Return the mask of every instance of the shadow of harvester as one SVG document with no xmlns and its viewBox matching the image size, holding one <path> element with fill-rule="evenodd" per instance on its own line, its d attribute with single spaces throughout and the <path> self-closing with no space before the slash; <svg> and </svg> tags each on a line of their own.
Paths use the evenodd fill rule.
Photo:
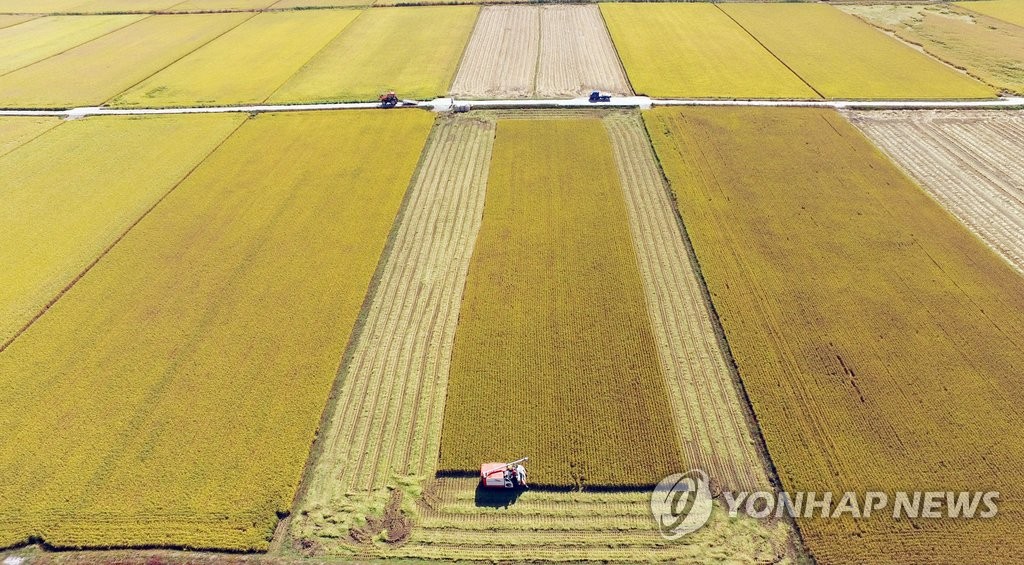
<svg viewBox="0 0 1024 565">
<path fill-rule="evenodd" d="M 485 488 L 478 483 L 475 493 L 475 506 L 480 507 L 503 508 L 507 508 L 518 500 L 524 489 L 517 488 L 511 489 L 505 489 Z"/>
</svg>

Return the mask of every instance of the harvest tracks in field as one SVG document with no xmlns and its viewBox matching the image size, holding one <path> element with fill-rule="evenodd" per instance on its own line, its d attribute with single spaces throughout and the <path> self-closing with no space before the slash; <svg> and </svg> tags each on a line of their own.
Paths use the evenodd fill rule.
<svg viewBox="0 0 1024 565">
<path fill-rule="evenodd" d="M 1020 112 L 859 112 L 848 115 L 849 119 L 883 149 L 941 203 L 1019 270 L 1024 271 L 1024 165 L 1020 162 L 1024 151 L 1024 115 Z"/>
<path fill-rule="evenodd" d="M 529 491 L 508 508 L 476 491 L 475 479 L 434 478 L 440 444 L 441 418 L 462 292 L 481 219 L 496 120 L 603 117 L 622 182 L 660 360 L 667 368 L 673 416 L 689 414 L 690 423 L 674 426 L 681 442 L 688 443 L 687 464 L 705 466 L 719 485 L 738 489 L 765 485 L 765 465 L 751 445 L 731 381 L 709 319 L 706 301 L 693 270 L 653 154 L 635 114 L 590 109 L 549 111 L 496 111 L 441 118 L 436 124 L 397 227 L 391 250 L 382 264 L 379 284 L 366 308 L 366 318 L 341 374 L 340 389 L 330 406 L 287 532 L 286 552 L 383 557 L 481 559 L 558 559 L 569 550 L 594 559 L 692 559 L 739 556 L 769 561 L 794 554 L 795 532 L 787 522 L 727 521 L 720 511 L 688 544 L 668 543 L 659 536 L 649 514 L 648 492 L 569 492 Z M 368 541 L 351 533 L 368 519 L 380 517 L 393 489 L 403 492 L 402 512 L 413 521 L 410 533 L 397 542 Z M 707 419 L 682 397 L 691 393 L 730 412 Z M 669 250 L 659 256 L 649 243 L 641 248 L 638 239 L 651 237 Z M 718 461 L 707 460 L 712 450 Z"/>
<path fill-rule="evenodd" d="M 578 96 L 596 90 L 625 95 L 632 93 L 597 5 L 553 5 L 549 6 L 487 6 L 482 9 L 451 90 L 453 96 L 464 98 L 553 98 Z"/>
<path fill-rule="evenodd" d="M 60 548 L 169 546 L 264 552 L 279 515 L 289 510 L 336 371 L 433 120 L 424 113 L 367 113 L 263 115 L 246 121 L 138 222 L 54 304 L 0 354 L 0 461 L 4 462 L 0 494 L 0 548 L 35 538 Z M 182 135 L 168 142 L 197 152 L 202 146 Z M 88 121 L 63 125 L 39 140 L 90 125 Z M 122 135 L 118 141 L 131 147 L 161 147 Z M 2 158 L 4 167 L 25 152 L 24 147 Z M 114 143 L 96 143 L 90 151 L 110 150 Z M 21 200 L 48 196 L 43 190 Z M 50 160 L 71 150 L 49 152 Z M 135 117 L 125 127 L 140 127 Z"/>
<path fill-rule="evenodd" d="M 704 277 L 783 487 L 788 492 L 839 492 L 914 491 L 925 485 L 955 491 L 1000 491 L 999 515 L 989 519 L 893 519 L 891 513 L 797 518 L 801 533 L 816 558 L 829 563 L 907 563 L 1012 562 L 1022 553 L 1022 541 L 1008 534 L 1020 530 L 1024 517 L 1020 504 L 1024 442 L 1016 432 L 1024 418 L 1017 397 L 1024 380 L 1019 369 L 1024 363 L 1020 328 L 1024 327 L 1024 278 L 895 167 L 860 131 L 833 111 L 814 109 L 656 109 L 644 114 L 645 123 L 677 198 Z"/>
<path fill-rule="evenodd" d="M 389 488 L 408 487 L 414 490 L 435 471 L 452 348 L 466 274 L 480 224 L 495 122 L 476 119 L 440 118 L 428 142 L 419 171 L 411 187 L 391 251 L 387 257 L 363 325 L 340 376 L 342 383 L 326 422 L 290 534 L 298 539 L 344 539 L 353 524 L 384 507 Z"/>
<path fill-rule="evenodd" d="M 657 340 L 661 364 L 667 383 L 686 464 L 706 471 L 724 490 L 751 491 L 770 488 L 764 461 L 758 452 L 759 432 L 751 426 L 747 407 L 739 389 L 738 376 L 732 372 L 716 333 L 714 317 L 693 263 L 664 180 L 639 117 L 632 113 L 616 113 L 603 120 L 610 136 L 620 178 L 625 195 L 637 258 L 641 269 L 650 317 Z"/>
</svg>

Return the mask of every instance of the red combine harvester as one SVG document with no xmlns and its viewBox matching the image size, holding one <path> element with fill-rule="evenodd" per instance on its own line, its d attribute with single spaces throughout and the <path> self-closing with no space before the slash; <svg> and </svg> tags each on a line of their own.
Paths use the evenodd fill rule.
<svg viewBox="0 0 1024 565">
<path fill-rule="evenodd" d="M 486 488 L 505 489 L 528 488 L 526 481 L 526 474 L 525 467 L 521 464 L 528 460 L 528 456 L 508 463 L 485 463 L 481 465 L 480 475 L 481 479 L 481 486 Z"/>
<path fill-rule="evenodd" d="M 397 106 L 399 102 L 399 99 L 394 91 L 391 91 L 384 93 L 379 96 L 379 101 L 382 108 L 391 108 Z"/>
</svg>

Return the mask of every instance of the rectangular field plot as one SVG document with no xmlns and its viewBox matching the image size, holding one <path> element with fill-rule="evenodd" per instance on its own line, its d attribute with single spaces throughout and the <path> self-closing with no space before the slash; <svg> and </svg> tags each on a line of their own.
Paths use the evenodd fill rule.
<svg viewBox="0 0 1024 565">
<path fill-rule="evenodd" d="M 451 90 L 452 96 L 471 99 L 498 98 L 562 98 L 579 96 L 597 90 L 623 95 L 632 93 L 598 8 L 593 5 L 567 6 L 488 6 L 483 8 Z"/>
<path fill-rule="evenodd" d="M 0 271 L 0 347 L 35 317 L 123 234 L 178 183 L 242 122 L 239 116 L 114 117 L 67 122 L 0 159 L 0 184 L 3 188 L 0 209 L 5 244 L 0 247 L 0 264 L 7 266 Z M 0 137 L 6 133 L 6 122 L 0 122 Z"/>
<path fill-rule="evenodd" d="M 498 122 L 481 229 L 470 265 L 454 346 L 441 444 L 440 471 L 475 472 L 481 463 L 530 455 L 532 482 L 543 485 L 578 487 L 600 485 L 637 486 L 653 484 L 682 465 L 680 450 L 631 238 L 629 221 L 609 139 L 600 120 L 507 120 Z"/>
<path fill-rule="evenodd" d="M 271 12 L 261 13 L 121 94 L 111 102 L 117 106 L 185 106 L 231 104 L 253 104 L 265 101 L 276 88 L 286 81 L 351 22 L 360 13 L 353 10 L 313 10 L 315 11 Z"/>
<path fill-rule="evenodd" d="M 264 115 L 248 120 L 148 214 L 52 307 L 0 354 L 0 473 L 0 543 L 35 538 L 57 547 L 138 546 L 166 545 L 229 550 L 265 550 L 279 515 L 290 509 L 332 382 L 432 122 L 426 112 L 341 112 Z"/>
<path fill-rule="evenodd" d="M 1007 22 L 1024 28 L 1024 4 L 1018 0 L 986 0 L 984 1 L 956 2 L 957 6 Z"/>
<path fill-rule="evenodd" d="M 1024 95 L 1024 28 L 1013 24 L 945 4 L 917 4 L 913 5 L 872 5 L 866 6 L 844 5 L 842 9 L 908 42 L 920 45 L 926 52 L 967 72 L 995 88 Z"/>
<path fill-rule="evenodd" d="M 730 347 L 785 490 L 834 493 L 834 509 L 842 492 L 893 491 L 1001 491 L 998 516 L 988 519 L 893 520 L 891 513 L 798 520 L 804 540 L 821 563 L 909 563 L 1011 562 L 1024 548 L 1014 535 L 1024 523 L 1020 501 L 1024 491 L 1024 443 L 1019 434 L 1024 415 L 1017 399 L 1024 382 L 1024 350 L 1020 338 L 1024 324 L 1024 279 L 903 174 L 855 128 L 834 112 L 814 109 L 657 109 L 644 114 L 648 129 L 673 190 Z"/>
<path fill-rule="evenodd" d="M 285 84 L 271 96 L 270 101 L 278 103 L 375 100 L 383 92 L 394 89 L 401 98 L 426 99 L 442 96 L 448 89 L 478 12 L 478 7 L 412 7 L 371 9 L 364 12 Z"/>
<path fill-rule="evenodd" d="M 46 59 L 0 77 L 0 107 L 61 108 L 99 105 L 250 17 L 252 14 L 230 14 L 178 15 L 152 16 Z"/>
<path fill-rule="evenodd" d="M 0 76 L 40 60 L 60 53 L 104 34 L 138 21 L 142 16 L 119 15 L 115 16 L 64 16 L 42 17 L 14 26 L 0 29 Z"/>
<path fill-rule="evenodd" d="M 996 94 L 991 88 L 889 37 L 854 17 L 830 6 L 818 4 L 769 4 L 724 4 L 720 7 L 777 57 L 824 97 L 859 99 L 954 99 L 991 98 Z"/>
<path fill-rule="evenodd" d="M 60 118 L 54 117 L 29 117 L 19 116 L 17 117 L 0 117 L 0 157 L 60 124 Z"/>
<path fill-rule="evenodd" d="M 649 96 L 668 98 L 820 98 L 817 94 L 717 7 L 711 4 L 648 4 L 604 3 L 600 7 L 634 90 Z"/>
<path fill-rule="evenodd" d="M 851 116 L 853 122 L 892 157 L 941 203 L 1019 270 L 1024 272 L 1024 165 L 1021 160 L 1024 150 L 1024 114 L 1017 112 L 945 111 L 909 112 L 859 112 Z"/>
</svg>

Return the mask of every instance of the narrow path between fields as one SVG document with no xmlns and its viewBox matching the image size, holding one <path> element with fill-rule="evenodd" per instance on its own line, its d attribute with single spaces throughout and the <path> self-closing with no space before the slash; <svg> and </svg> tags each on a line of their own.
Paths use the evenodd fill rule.
<svg viewBox="0 0 1024 565">
<path fill-rule="evenodd" d="M 680 99 L 660 99 L 643 96 L 613 96 L 609 102 L 592 103 L 586 98 L 562 99 L 459 100 L 448 98 L 420 101 L 406 100 L 396 108 L 426 109 L 439 112 L 478 109 L 613 108 L 631 108 L 648 109 L 655 106 L 747 106 L 770 107 L 812 107 L 857 110 L 932 109 L 967 109 L 1024 108 L 1024 97 L 1005 97 L 983 100 L 837 100 L 774 99 L 766 100 Z M 88 107 L 54 110 L 0 110 L 0 116 L 55 116 L 73 119 L 101 115 L 146 115 L 241 112 L 250 113 L 297 111 L 319 111 L 381 108 L 377 102 L 353 102 L 349 103 L 337 103 L 224 106 L 163 108 L 128 108 Z"/>
</svg>

